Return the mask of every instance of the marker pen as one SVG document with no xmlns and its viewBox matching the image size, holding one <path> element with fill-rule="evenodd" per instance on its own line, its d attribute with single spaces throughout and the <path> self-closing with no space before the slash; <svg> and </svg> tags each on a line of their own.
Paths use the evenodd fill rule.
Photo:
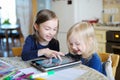
<svg viewBox="0 0 120 80">
<path fill-rule="evenodd" d="M 17 72 L 14 76 L 13 74 L 13 79 L 17 77 L 19 77 L 25 75 L 24 73 L 19 71 L 20 72 Z"/>
<path fill-rule="evenodd" d="M 33 80 L 45 80 L 47 79 L 41 78 L 36 78 Z"/>
<path fill-rule="evenodd" d="M 34 74 L 30 76 L 30 79 L 32 79 L 40 77 L 45 77 L 51 75 L 52 75 L 56 72 L 52 71 L 47 71 L 49 72 L 37 73 L 39 74 Z"/>
<path fill-rule="evenodd" d="M 7 75 L 4 76 L 3 80 L 8 80 L 12 77 L 10 76 L 16 73 L 16 71 L 13 71 Z"/>
<path fill-rule="evenodd" d="M 29 78 L 30 75 L 34 74 L 33 71 L 32 73 L 24 74 L 24 75 L 17 78 L 14 79 L 16 80 L 23 80 L 25 78 Z"/>
</svg>

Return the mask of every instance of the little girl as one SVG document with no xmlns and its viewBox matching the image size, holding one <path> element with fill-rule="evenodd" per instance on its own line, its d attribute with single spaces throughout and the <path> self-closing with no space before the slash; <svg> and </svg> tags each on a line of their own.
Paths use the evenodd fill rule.
<svg viewBox="0 0 120 80">
<path fill-rule="evenodd" d="M 55 37 L 58 32 L 59 27 L 58 25 L 59 23 L 57 22 L 59 22 L 57 17 L 54 12 L 50 10 L 45 9 L 40 11 L 39 11 L 36 16 L 36 19 L 33 25 L 34 32 L 33 35 L 30 35 L 26 38 L 25 43 L 23 47 L 22 54 L 21 56 L 24 61 L 34 59 L 40 57 L 46 57 L 51 58 L 53 57 L 61 59 L 61 57 L 59 56 L 64 55 L 63 53 L 59 52 L 59 44 L 58 40 L 55 39 Z"/>
<path fill-rule="evenodd" d="M 103 72 L 102 67 L 101 61 L 97 53 L 97 42 L 95 37 L 94 30 L 93 26 L 89 23 L 87 22 L 80 22 L 72 26 L 69 30 L 67 34 L 67 41 L 68 47 L 70 54 L 68 55 L 75 56 L 77 57 L 75 58 L 81 58 L 79 59 L 83 62 L 81 63 L 96 70 L 102 73 Z"/>
</svg>

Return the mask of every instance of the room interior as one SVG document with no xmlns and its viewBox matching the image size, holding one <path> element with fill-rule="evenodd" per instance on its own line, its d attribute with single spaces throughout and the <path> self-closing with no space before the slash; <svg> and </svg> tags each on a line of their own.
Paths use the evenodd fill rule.
<svg viewBox="0 0 120 80">
<path fill-rule="evenodd" d="M 15 40 L 15 45 L 16 47 L 23 46 L 24 42 L 25 39 L 28 34 L 32 34 L 32 27 L 36 13 L 40 10 L 45 8 L 53 10 L 58 16 L 60 20 L 60 29 L 59 33 L 57 37 L 59 39 L 61 48 L 61 51 L 66 53 L 68 50 L 67 51 L 66 40 L 66 33 L 68 30 L 72 25 L 73 24 L 80 21 L 89 21 L 100 20 L 96 23 L 94 23 L 95 33 L 98 41 L 99 47 L 99 51 L 97 52 L 105 52 L 111 53 L 120 54 L 120 36 L 120 0 L 81 0 L 20 0 L 16 0 L 16 15 L 17 19 L 15 20 L 19 19 L 20 20 L 21 30 L 23 34 L 24 38 L 22 45 L 19 44 L 21 43 L 17 40 Z M 2 43 L 1 41 L 3 51 L 0 50 L 0 56 L 5 56 L 5 57 L 9 56 L 13 56 L 12 51 L 11 51 L 13 46 L 11 38 L 9 38 L 10 48 L 10 55 L 8 55 L 6 49 L 5 44 L 6 40 L 4 39 Z M 114 80 L 119 80 L 120 68 L 120 63 L 119 61 L 119 65 L 117 68 L 116 79 Z M 113 40 L 111 37 L 111 36 L 115 36 Z M 111 42 L 111 39 L 113 43 L 108 43 Z"/>
</svg>

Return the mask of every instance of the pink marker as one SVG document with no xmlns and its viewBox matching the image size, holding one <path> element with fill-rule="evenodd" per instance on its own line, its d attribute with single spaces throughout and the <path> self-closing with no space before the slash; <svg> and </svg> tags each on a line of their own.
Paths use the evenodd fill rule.
<svg viewBox="0 0 120 80">
<path fill-rule="evenodd" d="M 26 74 L 14 80 L 21 80 L 25 78 L 27 78 L 31 75 L 35 73 L 28 73 L 30 74 Z"/>
</svg>

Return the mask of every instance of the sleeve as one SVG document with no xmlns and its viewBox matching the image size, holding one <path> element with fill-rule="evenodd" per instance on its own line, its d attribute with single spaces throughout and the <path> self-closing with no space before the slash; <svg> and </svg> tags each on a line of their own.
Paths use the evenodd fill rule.
<svg viewBox="0 0 120 80">
<path fill-rule="evenodd" d="M 23 58 L 21 59 L 25 61 L 33 59 L 39 57 L 37 55 L 38 49 L 37 51 L 36 46 L 34 38 L 31 37 L 33 36 L 28 36 L 25 41 L 25 44 L 24 44 L 21 57 Z"/>
<path fill-rule="evenodd" d="M 54 39 L 52 39 L 49 44 L 51 50 L 60 51 L 59 42 L 58 40 Z"/>
</svg>

